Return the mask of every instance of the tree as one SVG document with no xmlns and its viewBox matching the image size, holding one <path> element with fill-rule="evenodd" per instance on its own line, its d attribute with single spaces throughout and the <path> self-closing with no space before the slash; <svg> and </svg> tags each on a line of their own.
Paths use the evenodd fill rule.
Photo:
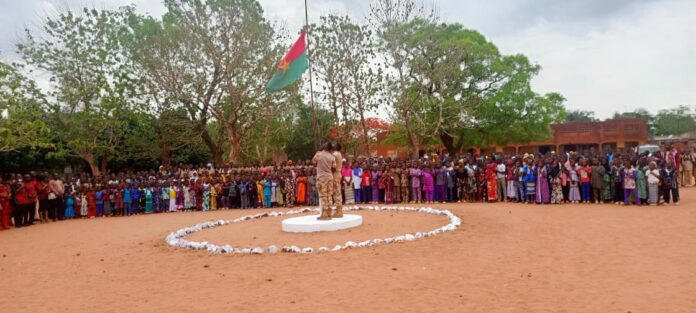
<svg viewBox="0 0 696 313">
<path fill-rule="evenodd" d="M 380 103 L 380 93 L 383 89 L 381 64 L 373 61 L 377 58 L 374 36 L 367 26 L 355 24 L 348 16 L 327 15 L 321 17 L 321 24 L 311 27 L 316 43 L 313 57 L 318 75 L 322 80 L 320 84 L 323 88 L 320 99 L 324 100 L 333 111 L 335 123 L 338 127 L 342 121 L 346 129 L 350 129 L 349 120 L 356 116 L 362 131 L 360 135 L 363 151 L 369 154 L 370 149 L 369 126 L 366 122 L 366 113 L 378 108 Z M 342 118 L 338 116 L 341 111 Z"/>
<path fill-rule="evenodd" d="M 48 110 L 57 123 L 56 134 L 67 152 L 82 159 L 88 163 L 93 174 L 98 175 L 107 170 L 108 163 L 121 143 L 124 116 L 138 110 L 139 98 L 137 78 L 133 76 L 123 56 L 120 37 L 124 28 L 123 19 L 133 8 L 127 7 L 119 11 L 102 11 L 85 9 L 80 13 L 68 11 L 46 19 L 40 37 L 36 37 L 32 31 L 27 28 L 25 42 L 18 44 L 18 51 L 27 64 L 47 73 L 52 84 L 52 89 L 49 93 Z"/>
<path fill-rule="evenodd" d="M 27 78 L 23 75 L 12 65 L 0 62 L 0 152 L 14 151 L 26 148 L 36 149 L 53 147 L 50 136 L 51 134 L 48 125 L 44 122 L 46 114 L 45 109 L 47 105 L 45 97 L 37 87 L 34 81 Z"/>
<path fill-rule="evenodd" d="M 696 131 L 696 109 L 692 106 L 683 105 L 672 109 L 658 111 L 654 118 L 654 127 L 655 131 L 654 134 L 660 136 L 673 135 L 677 135 L 692 131 Z"/>
<path fill-rule="evenodd" d="M 312 116 L 311 107 L 305 104 L 298 104 L 295 111 L 289 137 L 285 147 L 285 151 L 289 159 L 298 160 L 307 160 L 311 159 L 314 153 L 314 139 L 312 135 L 312 131 L 311 116 Z M 322 138 L 326 138 L 331 128 L 335 125 L 334 116 L 329 110 L 322 108 L 317 108 L 316 111 L 318 132 Z"/>
<path fill-rule="evenodd" d="M 196 130 L 210 150 L 215 164 L 223 163 L 224 148 L 227 148 L 227 161 L 236 162 L 248 134 L 260 121 L 277 113 L 292 100 L 298 88 L 290 88 L 283 92 L 265 94 L 264 85 L 275 69 L 276 62 L 280 59 L 284 49 L 275 43 L 280 39 L 265 19 L 260 4 L 254 0 L 166 0 L 165 4 L 167 11 L 161 22 L 151 18 L 132 16 L 131 25 L 136 35 L 133 55 L 139 66 L 151 82 L 155 92 L 185 109 Z M 217 121 L 216 133 L 211 133 L 207 126 L 210 121 Z"/>
<path fill-rule="evenodd" d="M 417 158 L 423 144 L 433 140 L 434 129 L 428 118 L 433 118 L 424 110 L 426 102 L 415 89 L 410 75 L 414 49 L 407 48 L 410 36 L 410 24 L 417 19 L 435 22 L 436 18 L 432 11 L 428 12 L 424 7 L 418 6 L 414 0 L 378 0 L 371 3 L 370 14 L 370 21 L 375 32 L 379 39 L 380 52 L 385 64 L 386 93 L 385 100 L 392 109 L 391 113 L 394 127 L 397 132 L 403 132 L 405 136 L 389 136 L 405 138 L 411 150 L 411 156 Z"/>
<path fill-rule="evenodd" d="M 613 119 L 626 118 L 638 118 L 643 119 L 647 121 L 648 128 L 648 132 L 650 136 L 655 136 L 655 116 L 642 107 L 633 111 L 627 112 L 621 112 L 623 113 L 615 112 Z"/>
<path fill-rule="evenodd" d="M 566 121 L 570 122 L 571 121 L 595 121 L 599 120 L 595 117 L 595 112 L 591 111 L 581 110 L 568 110 L 570 111 L 566 111 Z"/>
<path fill-rule="evenodd" d="M 402 61 L 408 64 L 406 68 L 408 89 L 402 91 L 401 96 L 409 106 L 396 105 L 398 125 L 410 133 L 409 137 L 415 137 L 414 128 L 427 135 L 421 141 L 436 135 L 451 154 L 458 153 L 464 146 L 504 144 L 510 141 L 524 142 L 547 139 L 551 133 L 549 124 L 563 120 L 563 97 L 556 93 L 541 95 L 535 93 L 531 88 L 530 79 L 539 72 L 540 67 L 530 63 L 524 55 L 501 55 L 496 47 L 476 31 L 467 29 L 458 24 L 435 23 L 425 19 L 416 18 L 401 27 L 399 33 L 404 34 L 400 56 L 404 56 Z"/>
</svg>

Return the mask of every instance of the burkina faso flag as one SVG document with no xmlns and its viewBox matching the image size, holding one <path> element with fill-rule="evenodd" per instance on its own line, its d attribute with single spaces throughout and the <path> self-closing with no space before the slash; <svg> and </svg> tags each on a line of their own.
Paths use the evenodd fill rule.
<svg viewBox="0 0 696 313">
<path fill-rule="evenodd" d="M 299 79 L 309 66 L 309 62 L 306 49 L 305 38 L 305 32 L 303 31 L 299 37 L 287 53 L 278 64 L 276 72 L 267 84 L 266 89 L 268 92 L 272 92 L 280 90 L 284 88 Z"/>
</svg>

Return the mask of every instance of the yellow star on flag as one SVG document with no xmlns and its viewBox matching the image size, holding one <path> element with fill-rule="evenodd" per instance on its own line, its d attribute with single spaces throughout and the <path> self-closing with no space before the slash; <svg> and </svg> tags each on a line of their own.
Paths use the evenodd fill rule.
<svg viewBox="0 0 696 313">
<path fill-rule="evenodd" d="M 284 58 L 278 65 L 278 69 L 285 70 L 287 70 L 289 67 L 289 62 L 287 62 Z"/>
</svg>

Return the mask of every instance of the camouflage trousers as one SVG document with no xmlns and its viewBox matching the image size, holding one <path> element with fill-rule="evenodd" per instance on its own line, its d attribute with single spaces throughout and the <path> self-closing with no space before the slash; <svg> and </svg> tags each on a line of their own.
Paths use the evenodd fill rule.
<svg viewBox="0 0 696 313">
<path fill-rule="evenodd" d="M 318 180 L 316 184 L 320 202 L 322 209 L 330 207 L 332 204 L 332 200 L 334 193 L 335 181 L 332 179 L 325 179 L 320 181 Z M 339 192 L 340 194 L 340 189 Z"/>
<path fill-rule="evenodd" d="M 333 194 L 333 204 L 338 208 L 342 208 L 343 201 L 342 197 L 342 193 L 341 178 L 337 178 L 339 179 L 334 179 Z"/>
</svg>

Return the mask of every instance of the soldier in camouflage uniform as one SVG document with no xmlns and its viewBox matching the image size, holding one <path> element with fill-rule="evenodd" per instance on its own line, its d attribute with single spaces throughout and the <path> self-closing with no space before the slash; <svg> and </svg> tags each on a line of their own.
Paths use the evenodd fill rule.
<svg viewBox="0 0 696 313">
<path fill-rule="evenodd" d="M 330 220 L 331 216 L 332 196 L 334 193 L 335 180 L 334 179 L 333 170 L 336 166 L 334 155 L 331 153 L 332 147 L 331 143 L 326 143 L 321 151 L 317 152 L 311 161 L 316 164 L 316 187 L 319 195 L 321 210 L 321 215 L 317 218 L 320 220 Z"/>
</svg>

